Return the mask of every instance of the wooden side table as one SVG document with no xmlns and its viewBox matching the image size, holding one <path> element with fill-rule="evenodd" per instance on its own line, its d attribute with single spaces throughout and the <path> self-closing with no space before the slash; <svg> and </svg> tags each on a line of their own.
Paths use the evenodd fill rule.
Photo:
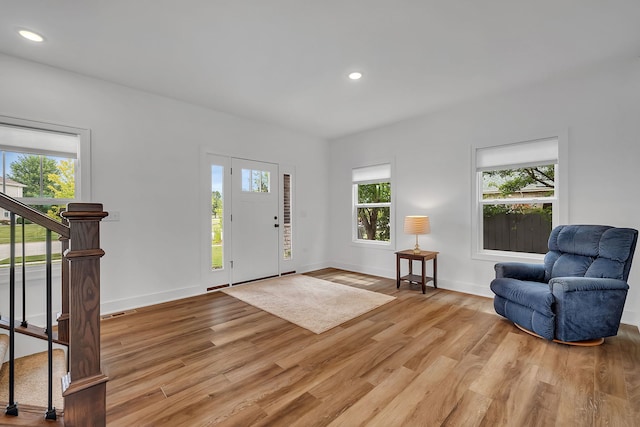
<svg viewBox="0 0 640 427">
<path fill-rule="evenodd" d="M 427 251 L 422 251 L 419 253 L 414 253 L 413 249 L 396 252 L 397 289 L 399 289 L 401 281 L 407 281 L 411 283 L 421 284 L 422 291 L 423 295 L 426 291 L 426 283 L 433 281 L 434 288 L 437 288 L 437 256 L 439 252 Z M 409 274 L 401 277 L 401 269 L 400 260 L 402 259 L 407 259 L 409 263 Z M 413 274 L 413 260 L 421 261 L 422 265 L 422 274 L 420 275 Z M 431 260 L 433 261 L 433 277 L 426 276 L 426 261 Z"/>
</svg>

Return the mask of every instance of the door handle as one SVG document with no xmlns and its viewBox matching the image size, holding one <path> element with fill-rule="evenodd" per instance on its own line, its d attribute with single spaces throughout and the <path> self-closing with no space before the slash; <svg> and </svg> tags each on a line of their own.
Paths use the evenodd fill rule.
<svg viewBox="0 0 640 427">
<path fill-rule="evenodd" d="M 277 224 L 274 224 L 274 227 L 277 228 L 279 227 L 279 224 L 275 223 Z"/>
</svg>

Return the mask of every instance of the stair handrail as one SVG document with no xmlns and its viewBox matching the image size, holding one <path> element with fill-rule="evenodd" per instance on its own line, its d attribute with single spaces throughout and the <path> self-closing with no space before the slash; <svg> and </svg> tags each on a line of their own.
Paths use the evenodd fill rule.
<svg viewBox="0 0 640 427">
<path fill-rule="evenodd" d="M 1 208 L 14 213 L 19 216 L 56 233 L 65 238 L 70 238 L 70 230 L 68 226 L 56 221 L 40 212 L 21 202 L 10 197 L 3 193 L 0 193 L 0 208 Z"/>
</svg>

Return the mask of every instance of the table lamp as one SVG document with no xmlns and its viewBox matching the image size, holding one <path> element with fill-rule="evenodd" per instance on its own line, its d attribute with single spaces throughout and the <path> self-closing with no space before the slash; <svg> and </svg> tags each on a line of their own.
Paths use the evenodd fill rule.
<svg viewBox="0 0 640 427">
<path fill-rule="evenodd" d="M 413 251 L 415 254 L 419 254 L 421 250 L 418 243 L 418 235 L 430 233 L 430 222 L 428 216 L 418 215 L 411 215 L 405 217 L 404 224 L 404 233 L 409 234 L 416 234 L 416 240 L 415 247 Z"/>
</svg>

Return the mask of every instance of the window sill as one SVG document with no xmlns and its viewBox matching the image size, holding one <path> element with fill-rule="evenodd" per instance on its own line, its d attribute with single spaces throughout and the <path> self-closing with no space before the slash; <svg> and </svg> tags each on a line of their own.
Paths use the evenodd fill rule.
<svg viewBox="0 0 640 427">
<path fill-rule="evenodd" d="M 395 246 L 390 242 L 375 241 L 357 240 L 352 240 L 352 246 L 363 248 L 378 249 L 382 250 L 395 251 Z"/>
</svg>

